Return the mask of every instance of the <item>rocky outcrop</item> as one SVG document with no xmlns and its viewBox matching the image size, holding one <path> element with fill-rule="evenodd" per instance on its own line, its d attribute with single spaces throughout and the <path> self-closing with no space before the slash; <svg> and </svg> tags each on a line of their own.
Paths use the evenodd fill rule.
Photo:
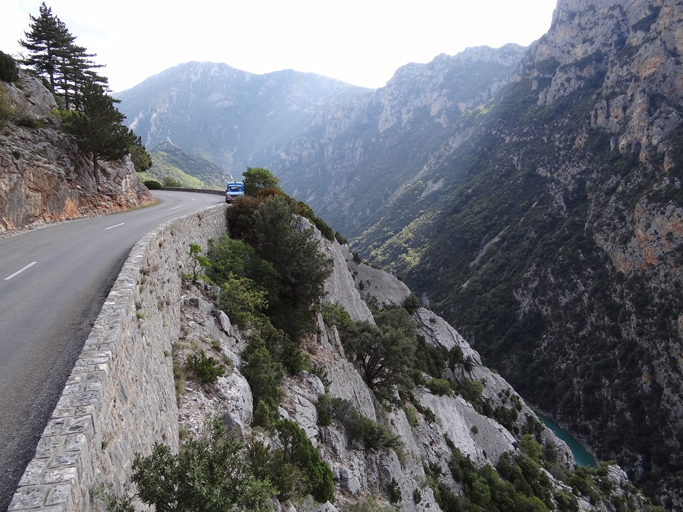
<svg viewBox="0 0 683 512">
<path fill-rule="evenodd" d="M 100 162 L 100 186 L 98 190 L 91 163 L 80 154 L 71 138 L 59 130 L 57 120 L 49 112 L 56 107 L 55 100 L 37 78 L 21 74 L 18 84 L 0 83 L 1 92 L 7 96 L 10 105 L 24 121 L 18 124 L 6 121 L 0 132 L 0 233 L 51 222 L 120 211 L 143 204 L 152 200 L 148 190 L 137 177 L 129 156 L 117 162 Z"/>
<path fill-rule="evenodd" d="M 378 306 L 383 307 L 390 304 L 399 305 L 403 305 L 404 301 L 410 296 L 410 290 L 404 283 L 395 276 L 388 273 L 384 272 L 365 263 L 360 263 L 356 262 L 347 245 L 341 247 L 343 256 L 356 288 L 363 297 L 367 300 L 372 299 Z"/>
<path fill-rule="evenodd" d="M 495 420 L 478 412 L 473 405 L 459 396 L 432 394 L 426 387 L 418 387 L 410 399 L 419 410 L 410 421 L 404 408 L 388 408 L 378 402 L 355 367 L 345 358 L 336 327 L 325 325 L 319 312 L 317 331 L 304 340 L 302 346 L 316 368 L 325 370 L 329 389 L 317 375 L 304 371 L 297 375 L 287 375 L 282 385 L 285 394 L 280 406 L 280 416 L 295 421 L 305 432 L 332 471 L 335 485 L 335 504 L 315 504 L 308 497 L 300 503 L 274 503 L 274 510 L 343 510 L 345 506 L 364 501 L 369 495 L 381 503 L 387 503 L 392 486 L 402 511 L 441 511 L 432 487 L 426 484 L 428 476 L 458 497 L 465 493 L 464 484 L 454 480 L 449 467 L 452 446 L 456 447 L 478 467 L 495 464 L 503 453 L 516 453 L 520 434 L 509 430 Z M 176 382 L 180 439 L 200 435 L 208 418 L 219 416 L 236 435 L 247 440 L 256 438 L 272 444 L 278 440 L 261 429 L 250 429 L 253 412 L 253 398 L 248 383 L 241 374 L 241 352 L 250 333 L 238 330 L 217 306 L 217 289 L 199 282 L 185 282 L 173 303 L 179 306 L 175 325 L 178 333 L 171 352 L 163 352 L 165 368 L 170 371 L 170 357 Z M 534 415 L 504 379 L 481 365 L 481 358 L 457 332 L 442 319 L 426 309 L 420 309 L 413 315 L 428 344 L 452 349 L 458 346 L 470 364 L 466 377 L 482 383 L 484 395 L 494 407 L 518 401 L 522 414 Z M 343 425 L 334 419 L 329 426 L 319 426 L 317 403 L 326 391 L 330 396 L 347 399 L 360 414 L 387 427 L 400 440 L 400 447 L 369 449 L 361 441 L 351 438 Z M 345 253 L 339 245 L 317 236 L 322 250 L 333 258 L 337 276 L 331 275 L 325 300 L 339 304 L 359 304 L 363 302 L 351 276 L 354 269 L 348 269 Z M 202 352 L 225 365 L 227 372 L 212 384 L 202 384 L 186 365 L 187 355 Z M 154 329 L 167 325 L 154 315 L 145 318 L 155 306 L 167 310 L 162 301 L 155 305 L 148 296 L 156 291 L 153 285 L 162 277 L 154 266 L 143 269 L 154 282 L 146 284 L 142 305 L 145 315 L 137 328 Z M 614 489 L 630 500 L 628 479 L 618 468 L 609 468 L 609 478 L 615 480 Z M 571 456 L 550 431 L 542 429 L 543 442 L 554 444 L 568 468 L 574 464 Z M 391 277 L 376 269 L 366 274 L 370 290 L 382 290 Z M 590 504 L 585 497 L 578 497 L 581 510 L 604 510 Z M 378 302 L 394 295 L 390 286 L 387 293 L 375 296 Z M 354 312 L 356 321 L 365 318 L 362 308 Z M 558 490 L 567 487 L 550 476 Z M 341 272 L 346 272 L 350 279 L 342 279 Z M 310 226 L 302 220 L 301 229 Z"/>
<path fill-rule="evenodd" d="M 334 264 L 332 274 L 325 284 L 325 289 L 328 301 L 344 307 L 354 320 L 359 321 L 366 320 L 372 322 L 372 313 L 354 285 L 355 276 L 348 271 L 346 255 L 348 255 L 348 249 L 339 245 L 338 243 L 328 243 L 325 241 L 320 243 L 322 251 L 332 259 Z"/>
</svg>

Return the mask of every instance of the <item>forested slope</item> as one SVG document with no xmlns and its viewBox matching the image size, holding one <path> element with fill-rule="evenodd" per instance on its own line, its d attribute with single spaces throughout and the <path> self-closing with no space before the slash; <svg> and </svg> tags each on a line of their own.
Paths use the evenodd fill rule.
<svg viewBox="0 0 683 512">
<path fill-rule="evenodd" d="M 403 275 L 413 290 L 428 294 L 432 307 L 457 328 L 526 398 L 555 416 L 591 444 L 600 459 L 616 458 L 649 493 L 657 493 L 666 503 L 681 485 L 676 476 L 682 468 L 681 343 L 683 324 L 681 292 L 683 255 L 683 167 L 682 124 L 683 72 L 679 57 L 683 51 L 681 3 L 671 2 L 559 1 L 550 32 L 529 49 L 512 81 L 491 102 L 464 115 L 450 139 L 431 159 L 420 177 L 395 202 L 382 220 L 356 239 L 354 247 L 375 262 Z"/>
</svg>

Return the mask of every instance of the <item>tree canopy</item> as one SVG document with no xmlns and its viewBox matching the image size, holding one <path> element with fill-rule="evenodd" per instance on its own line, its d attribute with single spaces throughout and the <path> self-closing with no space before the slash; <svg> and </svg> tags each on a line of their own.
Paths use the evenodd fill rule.
<svg viewBox="0 0 683 512">
<path fill-rule="evenodd" d="M 21 63 L 32 68 L 44 81 L 63 108 L 59 113 L 65 131 L 74 137 L 80 151 L 92 161 L 95 179 L 99 187 L 98 160 L 110 161 L 119 159 L 130 153 L 137 172 L 142 172 L 151 166 L 151 159 L 142 145 L 140 137 L 122 124 L 125 117 L 114 106 L 119 102 L 107 94 L 107 78 L 98 74 L 95 70 L 103 66 L 94 63 L 90 58 L 96 56 L 75 43 L 76 39 L 58 17 L 52 13 L 52 9 L 43 2 L 39 9 L 39 16 L 30 15 L 30 30 L 25 32 L 26 40 L 18 41 L 30 54 Z"/>
<path fill-rule="evenodd" d="M 118 160 L 130 152 L 130 148 L 134 146 L 141 146 L 140 138 L 131 130 L 124 126 L 122 122 L 125 117 L 113 105 L 119 101 L 104 93 L 101 85 L 91 82 L 86 85 L 83 96 L 83 111 L 63 110 L 60 114 L 65 131 L 74 136 L 80 151 L 92 159 L 95 176 L 99 186 L 98 159 L 109 161 Z"/>
<path fill-rule="evenodd" d="M 396 388 L 407 375 L 408 371 L 414 366 L 415 353 L 417 344 L 416 340 L 415 323 L 405 309 L 397 309 L 381 310 L 375 314 L 376 326 L 367 321 L 357 322 L 348 322 L 341 330 L 341 339 L 345 349 L 348 353 L 352 354 L 354 362 L 360 370 L 369 388 L 373 390 L 378 397 L 389 400 L 393 399 Z"/>
<path fill-rule="evenodd" d="M 244 190 L 246 195 L 255 197 L 259 191 L 265 188 L 270 188 L 279 189 L 279 180 L 268 170 L 264 168 L 253 168 L 247 167 L 247 171 L 243 173 Z"/>
<path fill-rule="evenodd" d="M 62 103 L 66 109 L 75 108 L 79 109 L 86 84 L 93 82 L 101 85 L 105 90 L 108 81 L 106 77 L 99 75 L 95 70 L 101 67 L 89 59 L 96 54 L 88 54 L 85 48 L 75 44 L 76 37 L 72 35 L 63 22 L 43 2 L 39 9 L 40 13 L 38 17 L 29 15 L 31 20 L 29 32 L 25 32 L 26 40 L 19 40 L 20 45 L 29 50 L 29 56 L 21 63 L 34 69 L 38 75 L 44 78 L 50 90 Z"/>
</svg>

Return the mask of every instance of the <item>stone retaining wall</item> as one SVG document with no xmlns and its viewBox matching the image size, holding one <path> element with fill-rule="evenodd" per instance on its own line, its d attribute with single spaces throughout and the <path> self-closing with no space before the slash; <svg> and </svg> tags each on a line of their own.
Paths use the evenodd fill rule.
<svg viewBox="0 0 683 512">
<path fill-rule="evenodd" d="M 178 187 L 164 187 L 163 191 L 164 190 L 169 191 L 173 191 L 194 192 L 211 194 L 220 195 L 225 195 L 227 191 L 223 190 L 201 189 L 188 188 Z"/>
<path fill-rule="evenodd" d="M 226 205 L 220 205 L 164 224 L 145 236 L 134 246 L 97 319 L 38 444 L 35 457 L 27 467 L 9 507 L 8 511 L 39 510 L 54 512 L 81 511 L 102 508 L 92 497 L 93 490 L 100 483 L 110 483 L 118 494 L 129 480 L 132 462 L 136 453 L 149 454 L 155 441 L 164 442 L 177 451 L 178 441 L 177 411 L 171 354 L 172 344 L 178 337 L 180 327 L 181 271 L 189 272 L 188 249 L 189 243 L 199 243 L 204 249 L 209 238 L 218 239 L 227 228 Z"/>
</svg>

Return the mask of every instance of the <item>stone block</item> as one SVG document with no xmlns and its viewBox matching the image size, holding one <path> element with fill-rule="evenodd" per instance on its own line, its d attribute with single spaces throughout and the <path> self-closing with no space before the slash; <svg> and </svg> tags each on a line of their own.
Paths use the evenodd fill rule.
<svg viewBox="0 0 683 512">
<path fill-rule="evenodd" d="M 19 487 L 28 486 L 33 486 L 40 485 L 44 473 L 49 464 L 50 460 L 48 459 L 40 459 L 34 458 L 27 466 L 19 483 Z"/>
<path fill-rule="evenodd" d="M 34 459 L 42 459 L 49 458 L 63 451 L 66 440 L 64 436 L 58 436 L 56 437 L 42 437 L 39 441 L 36 450 L 36 454 Z"/>
<path fill-rule="evenodd" d="M 43 476 L 43 484 L 68 483 L 74 482 L 75 483 L 79 475 L 78 468 L 74 467 L 61 467 L 53 469 L 48 469 Z"/>
<path fill-rule="evenodd" d="M 62 485 L 56 485 L 51 488 L 47 496 L 45 503 L 46 506 L 60 505 L 64 505 L 68 511 L 73 505 L 73 498 L 71 494 L 71 486 L 66 484 Z"/>
<path fill-rule="evenodd" d="M 41 508 L 44 504 L 45 498 L 49 490 L 49 487 L 43 486 L 29 486 L 25 487 L 19 487 L 15 493 L 11 502 L 8 508 L 8 512 L 11 511 L 28 510 Z"/>
<path fill-rule="evenodd" d="M 90 416 L 82 416 L 84 417 L 62 418 L 51 419 L 45 429 L 43 435 L 51 436 L 60 435 L 66 435 L 79 433 L 83 433 L 91 436 L 93 432 L 92 420 Z"/>
</svg>

